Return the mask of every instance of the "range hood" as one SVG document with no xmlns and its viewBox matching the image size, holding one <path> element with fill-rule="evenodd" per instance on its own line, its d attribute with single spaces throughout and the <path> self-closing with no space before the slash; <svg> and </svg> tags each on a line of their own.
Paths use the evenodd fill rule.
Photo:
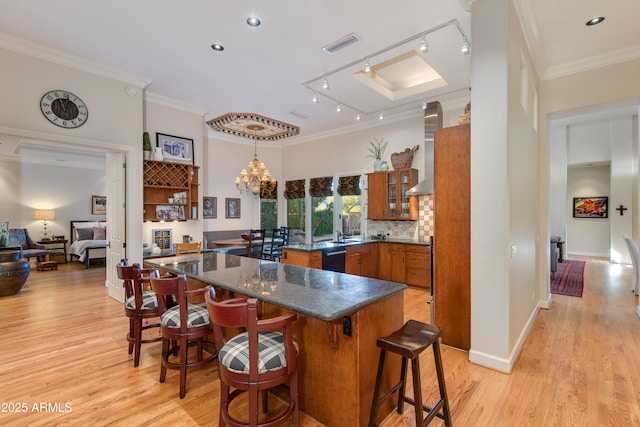
<svg viewBox="0 0 640 427">
<path fill-rule="evenodd" d="M 442 128 L 443 119 L 442 118 L 442 108 L 440 103 L 436 101 L 428 103 L 425 112 L 424 120 L 425 130 L 424 140 L 425 144 L 424 148 L 425 168 L 425 178 L 416 185 L 407 191 L 406 195 L 424 195 L 433 194 L 434 188 L 434 134 L 436 129 Z"/>
</svg>

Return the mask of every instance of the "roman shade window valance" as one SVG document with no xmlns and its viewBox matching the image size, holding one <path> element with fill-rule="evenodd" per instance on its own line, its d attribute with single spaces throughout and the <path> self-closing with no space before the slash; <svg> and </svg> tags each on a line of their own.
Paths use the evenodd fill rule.
<svg viewBox="0 0 640 427">
<path fill-rule="evenodd" d="M 339 180 L 337 192 L 342 196 L 357 195 L 361 195 L 360 182 L 360 175 L 353 176 L 345 176 L 339 177 Z"/>
<path fill-rule="evenodd" d="M 285 188 L 284 195 L 285 199 L 301 199 L 305 197 L 305 180 L 303 179 L 297 180 L 285 181 Z"/>
<path fill-rule="evenodd" d="M 277 200 L 277 181 L 262 181 L 260 185 L 260 198 L 264 199 Z"/>
<path fill-rule="evenodd" d="M 310 196 L 315 197 L 328 197 L 333 195 L 332 185 L 333 183 L 333 177 L 322 177 L 318 178 L 311 178 L 309 192 Z"/>
</svg>

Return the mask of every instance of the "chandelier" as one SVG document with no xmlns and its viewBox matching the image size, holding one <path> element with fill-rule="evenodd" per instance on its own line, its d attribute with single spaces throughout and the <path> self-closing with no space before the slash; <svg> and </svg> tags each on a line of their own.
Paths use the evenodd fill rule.
<svg viewBox="0 0 640 427">
<path fill-rule="evenodd" d="M 235 177 L 235 184 L 241 194 L 244 189 L 247 193 L 250 193 L 257 197 L 259 195 L 262 181 L 267 182 L 275 183 L 275 178 L 272 177 L 270 172 L 263 162 L 260 162 L 257 155 L 257 142 L 254 136 L 254 156 L 248 165 L 248 169 L 242 169 L 239 176 Z M 263 128 L 259 125 L 249 125 L 248 127 L 255 132 Z"/>
</svg>

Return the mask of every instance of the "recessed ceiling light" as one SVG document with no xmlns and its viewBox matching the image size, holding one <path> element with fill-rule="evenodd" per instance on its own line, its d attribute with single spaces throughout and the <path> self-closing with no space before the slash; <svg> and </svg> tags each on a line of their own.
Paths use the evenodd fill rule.
<svg viewBox="0 0 640 427">
<path fill-rule="evenodd" d="M 598 17 L 596 17 L 589 20 L 586 23 L 587 26 L 591 26 L 596 25 L 602 22 L 605 18 L 602 16 Z"/>
<path fill-rule="evenodd" d="M 216 43 L 211 45 L 211 48 L 216 51 L 223 51 L 224 49 L 225 48 L 221 45 Z"/>
<path fill-rule="evenodd" d="M 256 17 L 248 17 L 246 21 L 247 24 L 252 27 L 258 27 L 261 23 L 260 19 Z"/>
</svg>

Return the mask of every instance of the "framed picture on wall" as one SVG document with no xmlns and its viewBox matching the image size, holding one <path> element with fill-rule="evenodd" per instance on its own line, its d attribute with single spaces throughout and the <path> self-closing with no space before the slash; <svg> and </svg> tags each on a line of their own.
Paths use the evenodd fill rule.
<svg viewBox="0 0 640 427">
<path fill-rule="evenodd" d="M 573 218 L 608 218 L 608 197 L 600 196 L 596 196 L 592 197 L 573 197 Z"/>
<path fill-rule="evenodd" d="M 106 208 L 107 198 L 104 196 L 94 196 L 96 195 L 92 196 L 92 214 L 95 215 L 105 215 L 106 213 Z"/>
<path fill-rule="evenodd" d="M 186 138 L 164 134 L 156 133 L 156 146 L 161 149 L 164 161 L 169 162 L 192 164 L 194 164 L 194 144 L 193 139 Z"/>
<path fill-rule="evenodd" d="M 206 219 L 217 218 L 217 197 L 203 197 L 203 218 Z"/>
<path fill-rule="evenodd" d="M 238 198 L 226 198 L 226 218 L 240 218 L 241 213 L 240 208 L 241 210 L 241 206 L 240 204 L 241 200 Z"/>
</svg>

